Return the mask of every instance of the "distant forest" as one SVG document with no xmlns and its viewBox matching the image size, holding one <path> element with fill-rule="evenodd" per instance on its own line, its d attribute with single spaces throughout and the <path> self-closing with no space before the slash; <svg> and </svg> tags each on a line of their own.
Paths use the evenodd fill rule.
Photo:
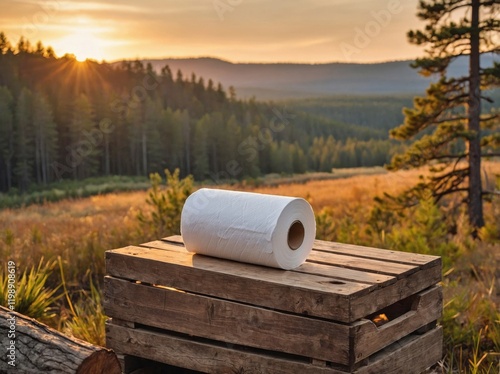
<svg viewBox="0 0 500 374">
<path fill-rule="evenodd" d="M 32 184 L 46 184 L 63 179 L 83 179 L 88 177 L 108 175 L 146 175 L 166 169 L 179 168 L 182 175 L 193 174 L 196 180 L 213 180 L 240 179 L 270 173 L 300 173 L 308 171 L 330 171 L 334 168 L 383 165 L 400 146 L 387 139 L 387 125 L 368 126 L 348 116 L 341 117 L 349 124 L 335 120 L 318 110 L 308 111 L 295 103 L 260 103 L 253 100 L 238 100 L 233 88 L 225 89 L 211 80 L 193 75 L 186 77 L 180 71 L 172 72 L 167 65 L 158 72 L 138 61 L 127 61 L 117 64 L 100 63 L 89 60 L 79 63 L 72 54 L 57 58 L 50 47 L 46 49 L 40 42 L 34 45 L 22 38 L 14 47 L 0 32 L 0 191 L 26 191 Z M 352 110 L 361 110 L 353 105 Z"/>
</svg>

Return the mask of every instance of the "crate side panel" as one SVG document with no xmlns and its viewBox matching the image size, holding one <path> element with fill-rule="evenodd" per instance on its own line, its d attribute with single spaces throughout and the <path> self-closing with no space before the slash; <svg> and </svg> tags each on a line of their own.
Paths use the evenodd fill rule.
<svg viewBox="0 0 500 374">
<path fill-rule="evenodd" d="M 408 374 L 419 374 L 436 363 L 442 358 L 443 352 L 443 338 L 442 327 L 439 326 L 423 335 L 411 335 L 402 339 L 380 352 L 370 357 L 367 364 L 354 372 L 357 374 L 399 374 L 403 373 Z"/>
<path fill-rule="evenodd" d="M 436 266 L 430 267 L 411 274 L 404 278 L 400 279 L 396 282 L 385 287 L 379 288 L 367 293 L 361 292 L 352 296 L 350 304 L 351 309 L 349 321 L 352 322 L 361 319 L 394 303 L 428 288 L 440 282 L 442 275 L 442 270 L 440 265 Z"/>
<path fill-rule="evenodd" d="M 105 278 L 104 296 L 104 306 L 107 315 L 145 325 L 220 341 L 276 351 L 334 362 L 345 365 L 349 364 L 349 326 L 327 321 L 304 317 L 200 295 L 192 294 L 171 289 L 149 286 L 109 277 Z"/>
<path fill-rule="evenodd" d="M 441 286 L 435 286 L 419 293 L 410 299 L 411 304 L 411 309 L 398 317 L 383 325 L 378 327 L 371 321 L 365 319 L 354 324 L 351 331 L 353 344 L 352 351 L 356 362 L 358 362 L 387 346 L 440 318 L 442 311 L 443 300 Z M 399 308 L 399 305 L 394 305 L 393 309 Z M 396 309 L 394 312 L 399 313 Z"/>
<path fill-rule="evenodd" d="M 157 332 L 139 328 L 134 330 L 108 323 L 106 327 L 108 347 L 126 354 L 141 357 L 175 366 L 203 372 L 227 374 L 240 373 L 263 373 L 286 374 L 294 373 L 315 374 L 346 374 L 346 372 L 331 368 L 314 366 L 305 362 L 285 359 L 268 354 L 260 354 L 247 350 L 237 349 L 231 345 L 211 344 L 181 337 L 164 332 Z"/>
</svg>

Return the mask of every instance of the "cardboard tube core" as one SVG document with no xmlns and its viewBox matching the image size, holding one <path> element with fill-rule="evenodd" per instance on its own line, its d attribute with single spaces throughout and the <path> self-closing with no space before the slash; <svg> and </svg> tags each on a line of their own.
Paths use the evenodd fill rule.
<svg viewBox="0 0 500 374">
<path fill-rule="evenodd" d="M 302 222 L 301 222 L 297 220 L 292 223 L 288 231 L 288 244 L 291 250 L 295 250 L 299 248 L 302 244 L 305 236 L 305 230 L 303 225 Z"/>
</svg>

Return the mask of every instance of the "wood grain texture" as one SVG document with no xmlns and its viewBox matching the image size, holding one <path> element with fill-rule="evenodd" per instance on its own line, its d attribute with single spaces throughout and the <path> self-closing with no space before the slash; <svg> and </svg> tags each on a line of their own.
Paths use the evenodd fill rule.
<svg viewBox="0 0 500 374">
<path fill-rule="evenodd" d="M 442 290 L 440 286 L 435 286 L 427 290 L 421 292 L 413 298 L 411 310 L 383 325 L 378 327 L 371 321 L 365 319 L 361 321 L 353 323 L 351 333 L 352 345 L 351 350 L 354 362 L 358 362 L 368 357 L 374 353 L 400 339 L 427 325 L 441 317 L 443 304 Z"/>
<path fill-rule="evenodd" d="M 396 281 L 396 277 L 379 273 L 374 273 L 342 267 L 334 263 L 330 263 L 327 265 L 317 263 L 307 262 L 291 271 L 309 274 L 321 275 L 340 280 L 344 280 L 372 284 L 389 284 Z M 182 238 L 178 236 L 166 238 L 169 240 L 157 240 L 141 244 L 141 247 L 153 248 L 186 253 L 188 252 L 183 245 Z M 335 268 L 331 267 L 335 264 Z"/>
<path fill-rule="evenodd" d="M 350 301 L 350 322 L 355 321 L 384 308 L 390 305 L 436 284 L 442 280 L 442 269 L 439 262 L 439 266 L 428 267 L 410 275 L 384 287 L 380 287 L 367 294 L 364 294 L 359 297 L 353 297 Z"/>
<path fill-rule="evenodd" d="M 172 289 L 149 286 L 107 276 L 105 280 L 104 293 L 104 306 L 107 315 L 150 326 L 225 342 L 281 352 L 345 364 L 349 364 L 349 326 L 322 320 L 298 316 L 210 297 L 182 292 Z"/>
<path fill-rule="evenodd" d="M 353 371 L 325 366 L 320 366 L 290 358 L 281 357 L 267 353 L 209 341 L 201 341 L 165 332 L 153 331 L 141 328 L 133 329 L 115 325 L 111 322 L 106 323 L 107 344 L 129 355 L 138 356 L 179 367 L 183 367 L 203 372 L 227 374 L 240 373 L 262 373 L 285 374 L 295 373 L 314 374 L 345 374 L 350 372 L 360 374 L 378 374 L 382 373 L 395 374 L 419 374 L 442 358 L 442 330 L 440 326 L 422 335 L 411 335 L 404 338 L 366 360 L 363 364 Z"/>
<path fill-rule="evenodd" d="M 0 306 L 0 345 L 5 349 L 11 344 L 8 335 L 10 327 L 9 318 L 15 317 L 15 342 L 15 368 L 9 365 L 7 356 L 4 352 L 0 357 L 0 373 L 26 373 L 35 374 L 40 373 L 66 374 L 70 373 L 83 374 L 121 374 L 121 369 L 115 353 L 109 349 L 93 345 L 78 339 L 67 336 L 35 320 L 18 313 L 12 312 L 6 308 Z"/>
<path fill-rule="evenodd" d="M 226 373 L 235 372 L 311 372 L 339 374 L 344 372 L 377 373 L 419 372 L 437 361 L 441 355 L 442 331 L 434 326 L 442 311 L 442 290 L 436 285 L 441 279 L 441 261 L 439 257 L 319 241 L 315 241 L 312 253 L 304 264 L 290 271 L 265 267 L 190 253 L 185 248 L 180 235 L 106 252 L 105 308 L 108 315 L 122 320 L 109 324 L 109 344 L 121 352 L 195 370 Z M 401 313 L 392 315 L 390 322 L 378 328 L 366 318 L 373 313 L 401 308 Z M 173 345 L 161 353 L 149 343 L 148 339 Z M 417 352 L 412 350 L 428 344 L 434 351 Z M 407 371 L 408 361 L 416 359 L 418 364 Z M 153 338 L 147 326 L 160 329 Z M 146 356 L 149 349 L 153 350 L 152 357 Z M 136 339 L 139 344 L 125 344 Z M 192 362 L 199 355 L 199 361 Z"/>
<path fill-rule="evenodd" d="M 106 268 L 108 274 L 120 278 L 137 280 L 148 283 L 157 284 L 226 299 L 237 300 L 241 302 L 295 313 L 336 319 L 340 321 L 349 321 L 350 308 L 349 295 L 356 290 L 373 287 L 369 284 L 355 283 L 332 284 L 330 278 L 310 275 L 306 277 L 299 273 L 268 268 L 218 259 L 207 256 L 177 253 L 172 251 L 134 247 L 127 247 L 120 249 L 106 252 Z"/>
<path fill-rule="evenodd" d="M 128 355 L 137 356 L 179 367 L 195 370 L 202 372 L 226 374 L 242 373 L 255 374 L 265 373 L 282 374 L 300 373 L 307 374 L 344 374 L 346 372 L 326 367 L 320 367 L 296 360 L 289 360 L 271 355 L 237 348 L 231 345 L 212 344 L 170 334 L 168 332 L 162 333 L 139 328 L 134 330 L 120 326 L 116 326 L 111 322 L 106 325 L 107 337 L 107 345 Z"/>
<path fill-rule="evenodd" d="M 402 374 L 417 374 L 421 373 L 441 359 L 443 355 L 443 336 L 442 327 L 439 326 L 423 335 L 411 335 L 402 339 L 380 352 L 372 356 L 366 361 L 365 365 L 357 369 L 354 373 L 361 374 Z"/>
<path fill-rule="evenodd" d="M 440 256 L 435 256 L 427 255 L 383 249 L 340 243 L 319 240 L 315 240 L 313 248 L 317 250 L 327 251 L 327 252 L 359 257 L 382 260 L 387 262 L 391 262 L 410 265 L 416 265 L 423 268 L 437 265 L 440 261 Z"/>
<path fill-rule="evenodd" d="M 302 312 L 315 316 L 335 319 L 342 322 L 352 322 L 383 308 L 401 299 L 411 295 L 438 283 L 441 279 L 441 261 L 440 257 L 398 252 L 366 247 L 346 245 L 321 241 L 316 241 L 314 246 L 322 250 L 313 250 L 309 260 L 298 268 L 288 272 L 277 269 L 270 269 L 286 279 L 289 273 L 299 273 L 304 275 L 321 276 L 331 279 L 322 282 L 333 284 L 343 283 L 341 288 L 332 287 L 328 291 L 329 295 L 317 295 L 312 289 L 310 296 L 315 295 L 314 299 L 322 301 L 321 305 L 315 305 L 311 300 L 299 300 L 299 304 L 303 301 L 309 306 Z M 181 236 L 175 236 L 143 244 L 145 247 L 188 254 L 183 245 Z M 348 301 L 342 305 L 329 303 L 332 294 L 347 290 Z M 262 305 L 299 314 L 299 309 L 293 307 L 294 303 L 286 305 Z M 321 251 L 338 251 L 345 254 L 339 255 L 333 254 Z M 237 266 L 234 261 L 226 262 L 224 266 Z M 254 303 L 259 301 L 255 301 L 243 300 L 247 302 Z M 299 284 L 301 279 L 308 278 L 296 278 Z M 272 300 L 278 300 L 274 294 Z M 351 251 L 352 255 L 345 255 Z M 358 287 L 363 283 L 365 287 Z M 199 255 L 195 257 L 208 257 Z"/>
<path fill-rule="evenodd" d="M 370 247 L 348 244 L 319 240 L 315 240 L 313 244 L 313 250 L 318 250 L 332 253 L 343 254 L 351 256 L 366 258 L 410 265 L 417 265 L 421 268 L 424 268 L 428 266 L 435 266 L 440 260 L 440 256 L 435 256 L 412 253 L 396 251 Z M 162 240 L 182 247 L 184 243 L 181 235 L 173 235 L 162 239 Z"/>
</svg>

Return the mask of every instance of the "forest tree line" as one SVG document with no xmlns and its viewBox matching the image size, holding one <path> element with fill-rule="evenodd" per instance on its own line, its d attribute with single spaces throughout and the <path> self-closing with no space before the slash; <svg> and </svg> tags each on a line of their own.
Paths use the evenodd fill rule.
<svg viewBox="0 0 500 374">
<path fill-rule="evenodd" d="M 115 64 L 101 63 L 94 61 L 78 62 L 71 54 L 56 58 L 50 47 L 46 48 L 40 42 L 33 46 L 23 38 L 14 47 L 0 32 L 0 191 L 15 189 L 25 191 L 33 184 L 46 184 L 63 179 L 78 179 L 106 175 L 145 175 L 165 169 L 179 168 L 182 175 L 193 174 L 197 180 L 241 179 L 273 172 L 300 173 L 307 171 L 329 171 L 333 168 L 381 165 L 387 162 L 398 147 L 379 130 L 346 124 L 271 103 L 259 103 L 254 100 L 239 101 L 232 87 L 226 92 L 221 85 L 193 74 L 186 78 L 180 70 L 174 74 L 167 65 L 157 74 L 150 65 L 145 66 L 139 61 L 127 61 Z"/>
</svg>

